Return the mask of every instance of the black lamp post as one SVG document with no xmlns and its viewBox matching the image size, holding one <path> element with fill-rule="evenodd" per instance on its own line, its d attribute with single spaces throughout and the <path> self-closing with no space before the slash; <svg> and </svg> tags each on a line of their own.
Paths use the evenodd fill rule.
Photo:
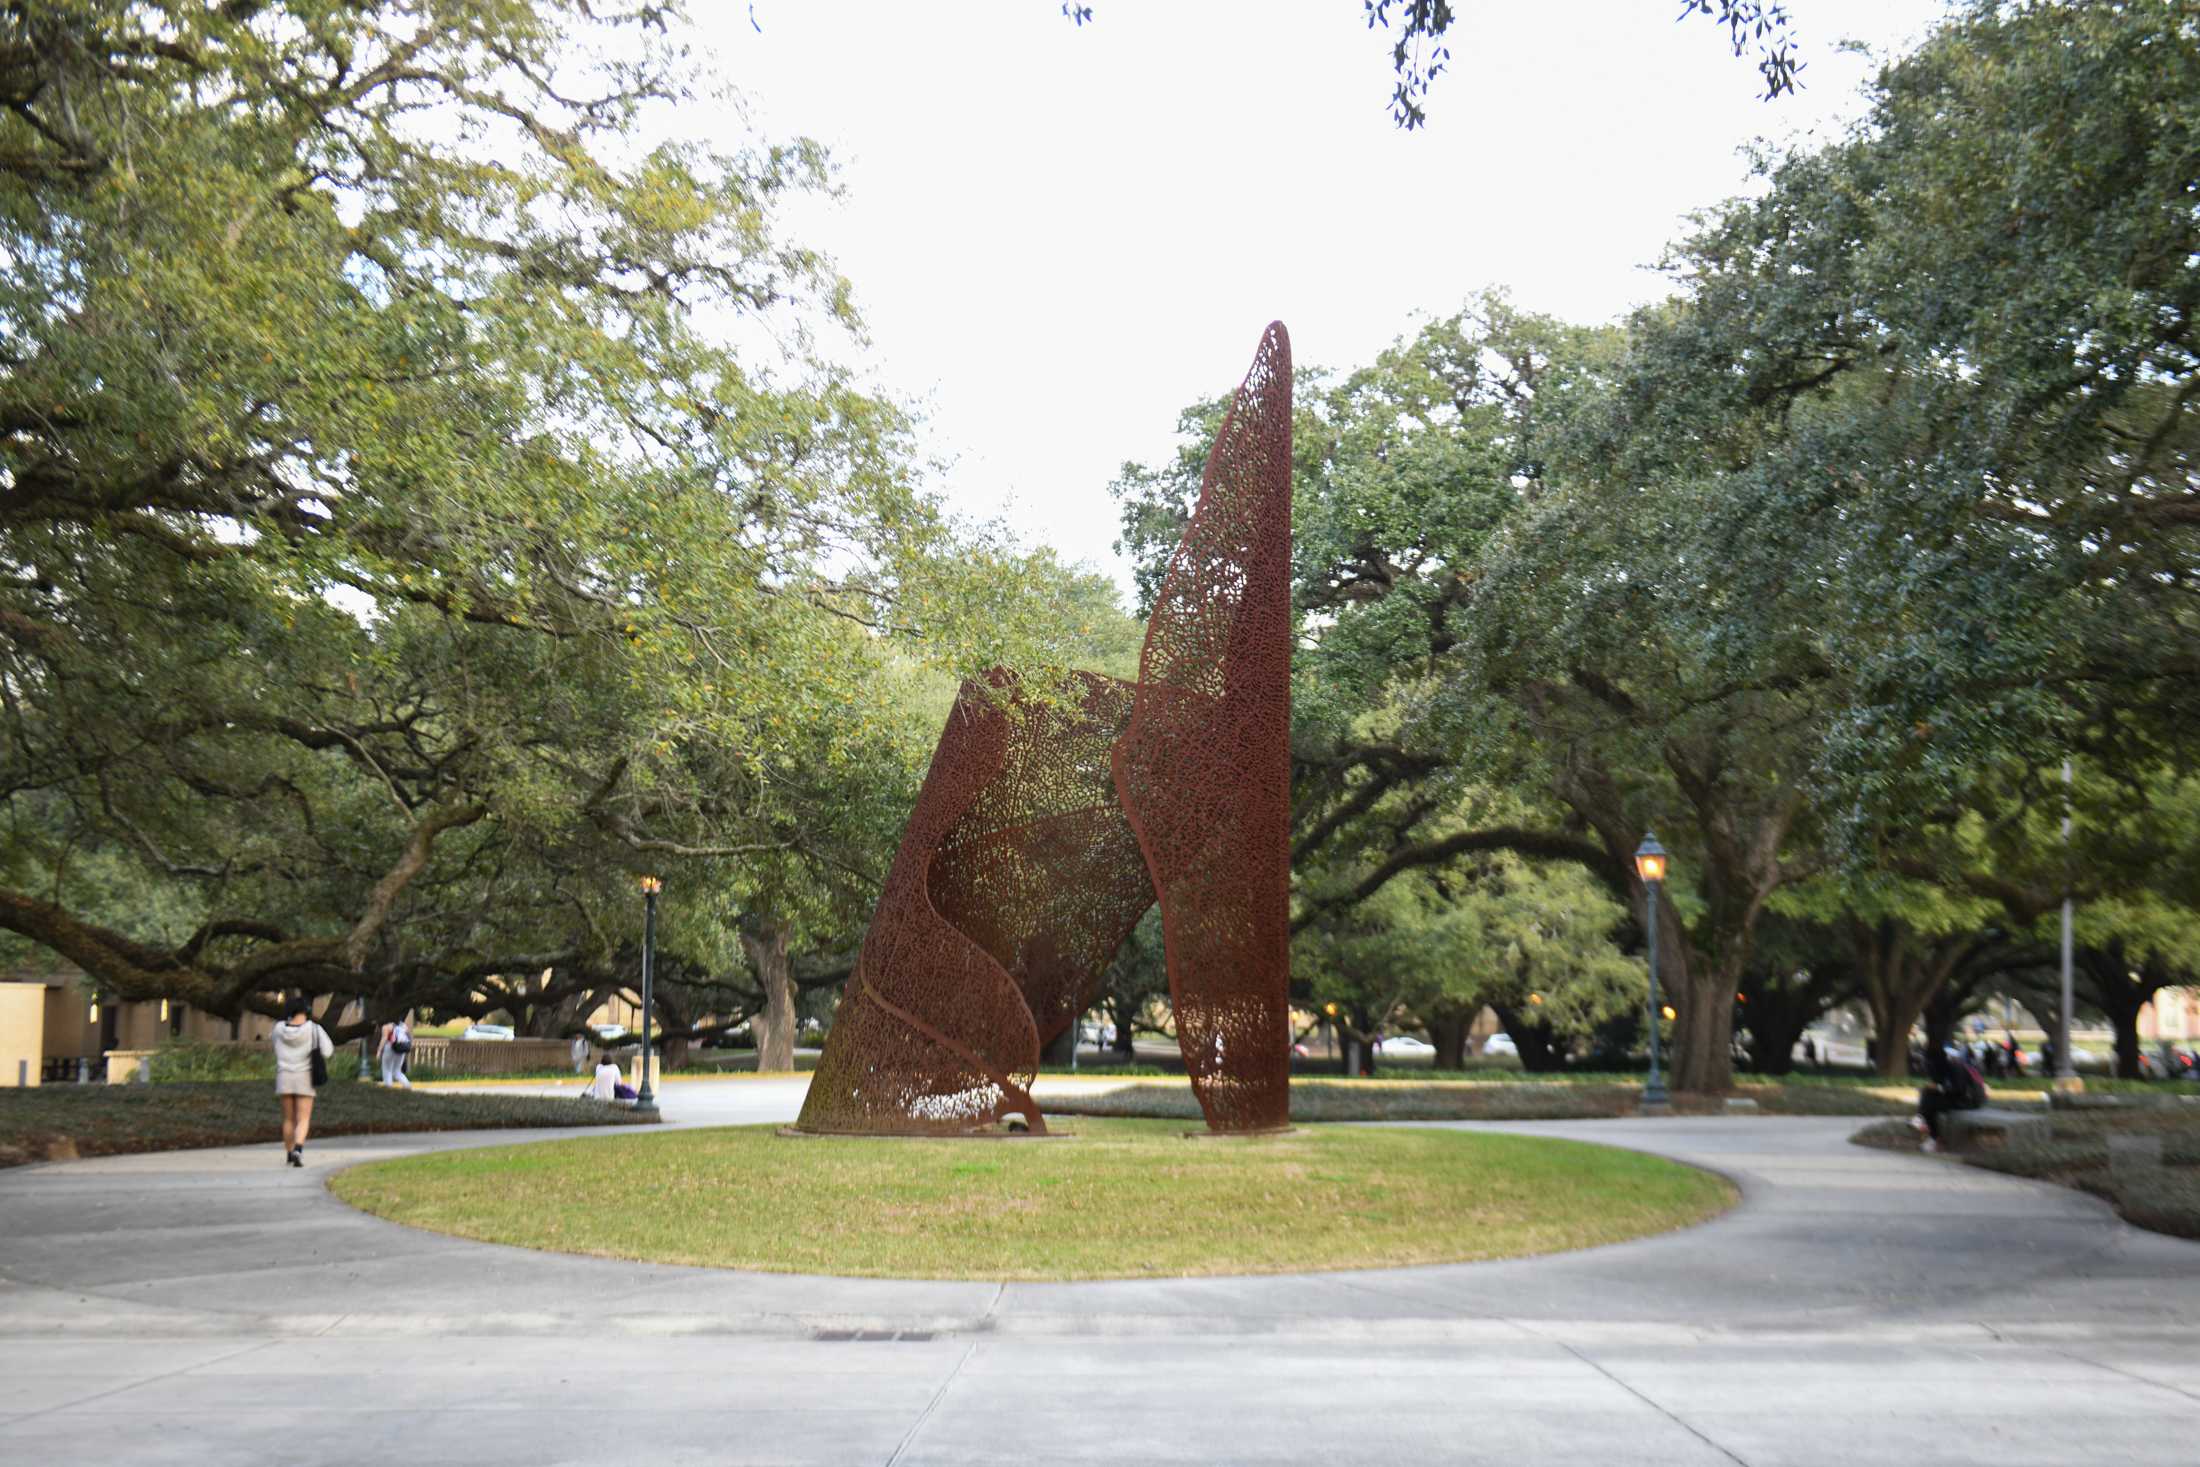
<svg viewBox="0 0 2200 1467">
<path fill-rule="evenodd" d="M 645 900 L 645 926 L 642 956 L 641 1072 L 637 1086 L 636 1111 L 654 1114 L 657 1109 L 652 1082 L 651 1026 L 653 1009 L 654 930 L 657 897 L 662 888 L 661 879 L 651 875 L 640 878 Z"/>
<path fill-rule="evenodd" d="M 1644 1113 L 1662 1113 L 1669 1103 L 1660 1065 L 1660 1031 L 1661 1007 L 1658 989 L 1658 954 L 1657 931 L 1659 901 L 1667 863 L 1667 854 L 1653 834 L 1647 832 L 1635 855 L 1637 870 L 1646 890 L 1649 997 L 1649 1072 L 1642 1103 Z"/>
</svg>

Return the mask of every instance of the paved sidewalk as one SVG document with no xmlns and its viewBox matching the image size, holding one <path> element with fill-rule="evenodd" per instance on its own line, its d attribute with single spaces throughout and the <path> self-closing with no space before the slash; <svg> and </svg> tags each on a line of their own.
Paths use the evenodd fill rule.
<svg viewBox="0 0 2200 1467">
<path fill-rule="evenodd" d="M 285 1171 L 271 1147 L 125 1157 L 0 1172 L 0 1460 L 37 1461 L 103 1443 L 108 1460 L 189 1464 L 330 1461 L 378 1455 L 472 1464 L 590 1462 L 644 1447 L 651 1462 L 1579 1462 L 1737 1463 L 2194 1461 L 2190 1422 L 2200 1418 L 2200 1247 L 2127 1228 L 2090 1198 L 1929 1160 L 1848 1146 L 1853 1120 L 1726 1118 L 1507 1125 L 1503 1129 L 1632 1145 L 1716 1168 L 1742 1185 L 1743 1205 L 1705 1227 L 1599 1250 L 1501 1263 L 1265 1278 L 1014 1285 L 842 1280 L 635 1265 L 454 1241 L 365 1218 L 326 1194 L 326 1173 L 355 1159 L 543 1136 L 540 1132 L 315 1142 L 309 1172 Z M 787 1119 L 799 1104 L 801 1081 L 667 1085 L 664 1106 L 678 1125 Z M 615 1195 L 628 1133 L 579 1132 L 606 1148 L 605 1189 Z"/>
</svg>

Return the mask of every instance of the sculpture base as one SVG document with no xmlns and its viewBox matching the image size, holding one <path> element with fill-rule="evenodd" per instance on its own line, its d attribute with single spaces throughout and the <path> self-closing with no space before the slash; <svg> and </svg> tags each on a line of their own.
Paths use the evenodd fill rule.
<svg viewBox="0 0 2200 1467">
<path fill-rule="evenodd" d="M 805 1140 L 880 1140 L 913 1141 L 1037 1142 L 1074 1139 L 1076 1133 L 1052 1130 L 1040 1132 L 992 1129 L 963 1132 L 922 1133 L 900 1132 L 859 1132 L 808 1130 L 797 1126 L 790 1125 L 777 1128 L 776 1134 L 782 1138 Z"/>
</svg>

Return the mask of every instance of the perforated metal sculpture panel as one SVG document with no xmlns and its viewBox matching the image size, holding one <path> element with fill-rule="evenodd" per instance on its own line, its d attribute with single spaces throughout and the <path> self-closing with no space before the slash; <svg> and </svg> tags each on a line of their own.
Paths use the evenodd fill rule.
<svg viewBox="0 0 2200 1467">
<path fill-rule="evenodd" d="M 1288 335 L 1272 323 L 1210 454 L 1197 507 L 1175 552 L 1149 622 L 1136 684 L 1081 672 L 1070 699 L 1027 699 L 1005 671 L 966 686 L 948 719 L 798 1121 L 807 1131 L 950 1135 L 988 1128 L 1014 1114 L 1045 1130 L 1029 1091 L 1041 1051 L 1091 1004 L 1108 962 L 1148 907 L 1159 900 L 1178 1038 L 1194 1090 L 1215 1131 L 1280 1128 L 1288 1122 L 1288 782 L 1291 378 Z"/>
</svg>

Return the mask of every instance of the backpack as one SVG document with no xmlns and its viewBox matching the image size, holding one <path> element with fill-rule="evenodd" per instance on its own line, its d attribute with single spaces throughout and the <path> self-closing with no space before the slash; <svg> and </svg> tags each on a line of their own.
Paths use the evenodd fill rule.
<svg viewBox="0 0 2200 1467">
<path fill-rule="evenodd" d="M 1948 1092 L 1955 1109 L 1973 1109 L 1982 1107 L 1986 1099 L 1986 1088 L 1982 1074 L 1974 1062 L 1966 1059 L 1951 1059 Z"/>
<path fill-rule="evenodd" d="M 408 1052 L 411 1047 L 409 1029 L 401 1020 L 392 1026 L 390 1046 L 395 1052 L 402 1054 Z"/>
</svg>

